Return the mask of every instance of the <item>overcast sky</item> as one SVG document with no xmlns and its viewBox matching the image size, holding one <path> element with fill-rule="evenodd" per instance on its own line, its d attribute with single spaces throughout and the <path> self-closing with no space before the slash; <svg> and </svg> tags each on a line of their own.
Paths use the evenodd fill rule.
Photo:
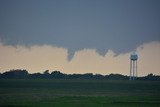
<svg viewBox="0 0 160 107">
<path fill-rule="evenodd" d="M 83 51 L 86 55 L 88 59 L 89 56 L 93 56 L 94 53 L 101 56 L 102 60 L 111 49 L 115 56 L 127 54 L 135 50 L 144 44 L 148 43 L 153 45 L 154 43 L 159 44 L 160 40 L 160 0 L 0 0 L 0 36 L 1 48 L 5 50 L 7 46 L 11 46 L 13 48 L 7 48 L 12 50 L 16 47 L 22 47 L 27 50 L 28 46 L 32 49 L 34 47 L 41 49 L 46 47 L 47 52 L 41 52 L 44 54 L 38 58 L 42 58 L 43 57 L 55 49 L 47 50 L 49 46 L 65 50 L 66 63 L 72 63 L 77 53 Z M 3 52 L 4 55 L 2 56 L 2 50 L 0 50 L 0 57 L 5 59 L 0 59 L 1 65 L 2 63 L 7 63 L 8 56 Z M 68 68 L 59 67 L 58 69 L 62 70 L 70 71 L 74 72 L 72 67 L 68 65 Z M 14 69 L 18 66 L 21 68 L 15 60 L 14 64 L 17 64 L 17 66 L 10 67 L 12 65 L 8 65 L 8 69 Z M 86 67 L 81 67 L 81 70 L 77 70 L 80 74 L 82 71 L 89 72 L 93 71 L 87 71 Z M 112 66 L 108 66 L 111 72 L 123 73 L 119 67 L 120 71 L 115 71 L 110 68 Z M 42 62 L 47 66 L 42 69 L 36 69 L 39 70 L 49 69 L 48 68 L 48 62 Z M 100 72 L 98 70 L 94 72 L 105 73 L 107 68 L 103 68 Z M 0 70 L 7 70 L 2 64 L 0 67 Z M 17 56 L 22 52 L 16 53 L 12 52 L 13 56 Z M 160 70 L 157 65 L 156 70 L 159 70 L 154 72 L 158 73 Z M 74 68 L 75 70 L 80 69 L 80 65 Z M 160 53 L 160 47 L 155 48 L 159 51 Z M 102 63 L 100 60 L 98 69 Z M 51 69 L 57 69 L 52 65 Z M 77 59 L 80 63 L 84 62 L 80 62 L 81 58 Z M 31 67 L 27 69 L 36 70 Z M 88 51 L 93 54 L 87 54 Z M 55 62 L 59 60 L 62 59 L 56 59 Z M 74 62 L 74 66 L 78 62 Z M 54 60 L 53 58 L 48 60 Z M 34 62 L 31 59 L 30 62 Z M 37 67 L 41 68 L 40 65 Z M 31 58 L 33 56 L 30 54 Z M 152 52 L 156 54 L 158 53 Z M 155 62 L 159 64 L 159 62 Z M 23 63 L 22 61 L 19 62 Z"/>
</svg>

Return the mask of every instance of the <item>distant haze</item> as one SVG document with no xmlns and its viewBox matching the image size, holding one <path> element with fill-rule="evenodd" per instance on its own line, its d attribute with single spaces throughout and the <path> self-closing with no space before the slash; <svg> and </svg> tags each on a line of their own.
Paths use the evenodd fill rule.
<svg viewBox="0 0 160 107">
<path fill-rule="evenodd" d="M 6 70 L 8 69 L 25 68 L 32 72 L 42 71 L 47 69 L 54 70 L 55 69 L 70 73 L 82 73 L 86 72 L 101 73 L 119 73 L 128 74 L 128 59 L 130 52 L 137 50 L 139 55 L 140 55 L 138 67 L 140 71 L 139 74 L 142 75 L 152 72 L 159 74 L 160 70 L 159 65 L 160 65 L 159 60 L 160 24 L 160 0 L 32 0 L 0 0 L 0 71 Z M 139 48 L 144 46 L 144 48 Z"/>
</svg>

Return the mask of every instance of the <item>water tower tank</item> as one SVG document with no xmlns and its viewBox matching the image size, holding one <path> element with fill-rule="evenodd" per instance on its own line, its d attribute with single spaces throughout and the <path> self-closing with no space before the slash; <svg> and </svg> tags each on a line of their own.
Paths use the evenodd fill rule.
<svg viewBox="0 0 160 107">
<path fill-rule="evenodd" d="M 138 59 L 138 56 L 135 52 L 130 55 L 130 59 L 134 61 Z"/>
</svg>

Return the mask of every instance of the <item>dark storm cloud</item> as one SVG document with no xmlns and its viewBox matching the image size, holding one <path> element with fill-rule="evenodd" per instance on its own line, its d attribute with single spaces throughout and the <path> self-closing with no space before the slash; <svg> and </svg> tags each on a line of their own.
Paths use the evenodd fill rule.
<svg viewBox="0 0 160 107">
<path fill-rule="evenodd" d="M 95 48 L 102 55 L 104 55 L 108 49 L 111 49 L 117 53 L 123 53 L 134 49 L 142 43 L 156 40 L 160 40 L 160 1 L 156 0 L 52 0 L 33 0 L 35 1 L 29 0 L 25 1 L 19 0 L 0 0 L 0 39 L 7 44 L 14 45 L 19 44 L 32 45 L 37 44 L 41 45 L 45 44 L 49 44 L 66 48 L 69 50 L 69 60 L 73 56 L 75 51 L 85 48 Z"/>
</svg>

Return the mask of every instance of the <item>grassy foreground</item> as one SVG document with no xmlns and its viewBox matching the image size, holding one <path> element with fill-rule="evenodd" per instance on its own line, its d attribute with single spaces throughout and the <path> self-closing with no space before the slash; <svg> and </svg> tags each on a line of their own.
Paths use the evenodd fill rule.
<svg viewBox="0 0 160 107">
<path fill-rule="evenodd" d="M 45 79 L 39 80 L 32 80 L 18 79 L 20 80 L 12 79 L 9 79 L 5 80 L 0 80 L 0 106 L 7 106 L 14 107 L 12 106 L 44 107 L 99 107 L 160 107 L 160 82 L 152 81 L 118 81 L 96 80 L 49 80 Z"/>
</svg>

